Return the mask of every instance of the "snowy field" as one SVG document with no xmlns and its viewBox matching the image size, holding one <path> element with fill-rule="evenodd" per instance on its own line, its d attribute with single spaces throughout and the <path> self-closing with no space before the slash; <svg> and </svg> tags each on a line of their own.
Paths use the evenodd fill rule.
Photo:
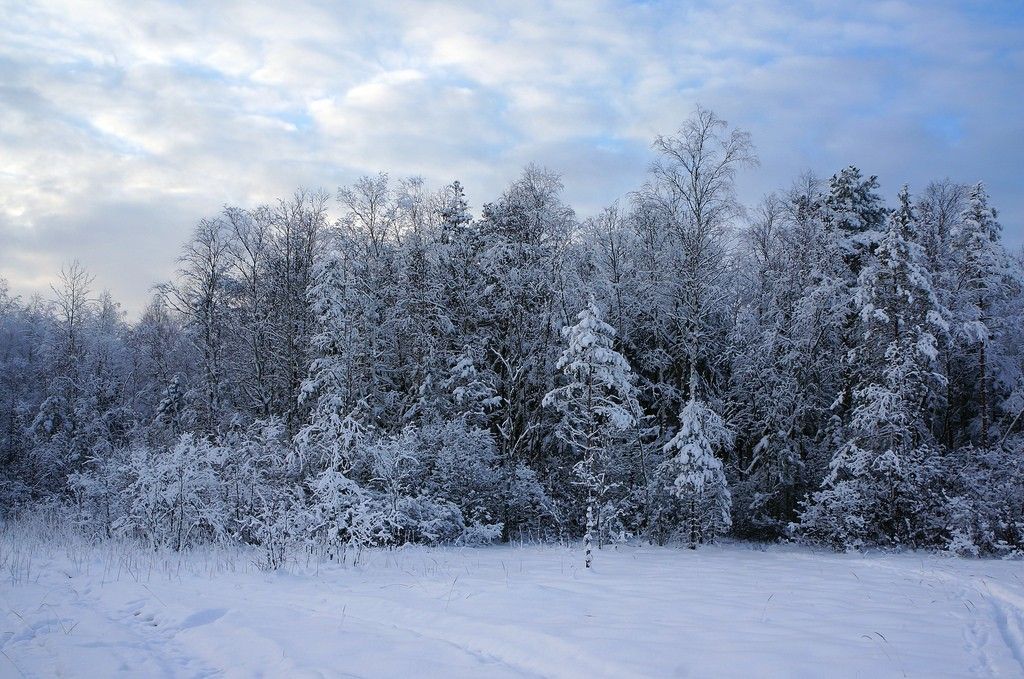
<svg viewBox="0 0 1024 679">
<path fill-rule="evenodd" d="M 0 539 L 0 652 L 0 677 L 211 677 L 706 677 L 710 676 L 847 677 L 931 677 L 1020 676 L 1024 673 L 1024 587 L 1020 562 L 976 561 L 920 555 L 837 555 L 788 547 L 759 550 L 746 545 L 725 545 L 692 552 L 677 548 L 623 547 L 599 551 L 592 573 L 583 571 L 580 550 L 561 547 L 413 548 L 367 553 L 358 567 L 300 563 L 283 572 L 265 573 L 254 566 L 255 552 L 209 550 L 185 556 L 144 553 L 114 544 L 90 548 L 72 539 L 14 538 L 9 532 Z"/>
</svg>

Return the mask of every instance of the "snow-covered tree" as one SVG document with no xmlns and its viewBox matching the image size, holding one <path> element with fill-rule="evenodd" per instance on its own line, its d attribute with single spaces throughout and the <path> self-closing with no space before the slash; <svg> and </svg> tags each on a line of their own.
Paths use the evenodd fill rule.
<svg viewBox="0 0 1024 679">
<path fill-rule="evenodd" d="M 566 383 L 550 391 L 544 398 L 544 405 L 560 411 L 561 419 L 556 431 L 559 438 L 571 447 L 579 459 L 575 467 L 576 476 L 586 492 L 586 530 L 584 538 L 586 568 L 592 564 L 592 544 L 599 530 L 599 508 L 606 490 L 602 459 L 609 440 L 610 431 L 627 429 L 635 424 L 639 409 L 635 395 L 634 378 L 628 362 L 613 346 L 615 330 L 604 322 L 593 298 L 587 306 L 577 315 L 577 323 L 562 330 L 568 344 L 556 366 L 565 374 Z"/>
<path fill-rule="evenodd" d="M 464 188 L 459 181 L 454 181 L 443 189 L 437 197 L 438 211 L 441 221 L 441 238 L 443 242 L 447 243 L 458 239 L 472 220 L 467 201 Z"/>
<path fill-rule="evenodd" d="M 474 217 L 459 181 L 433 191 L 422 178 L 363 177 L 336 191 L 337 220 L 329 224 L 330 195 L 304 191 L 261 206 L 229 207 L 199 224 L 183 249 L 177 273 L 135 321 L 77 263 L 65 267 L 50 294 L 21 300 L 0 281 L 0 509 L 41 501 L 69 509 L 78 526 L 97 536 L 122 535 L 173 548 L 226 539 L 259 545 L 264 567 L 277 568 L 299 544 L 337 557 L 356 545 L 586 537 L 590 543 L 642 534 L 660 541 L 683 529 L 695 544 L 728 529 L 736 536 L 772 540 L 792 531 L 840 547 L 874 544 L 928 545 L 969 553 L 1009 554 L 1024 545 L 1024 256 L 1006 251 L 983 184 L 930 183 L 915 205 L 904 189 L 894 212 L 885 208 L 875 178 L 849 166 L 822 183 L 809 174 L 749 212 L 738 200 L 739 169 L 756 161 L 749 136 L 699 106 L 674 134 L 655 139 L 656 158 L 638 190 L 579 224 L 557 174 L 530 164 Z"/>
<path fill-rule="evenodd" d="M 724 347 L 723 318 L 729 243 L 734 221 L 744 213 L 735 191 L 736 173 L 742 168 L 759 163 L 748 132 L 730 127 L 712 111 L 698 106 L 674 135 L 657 137 L 653 146 L 659 155 L 651 166 L 648 180 L 637 196 L 641 238 L 659 253 L 651 253 L 654 277 L 646 303 L 657 318 L 652 319 L 660 334 L 653 349 L 661 356 L 655 362 L 661 375 L 655 388 L 660 394 L 657 413 L 660 420 L 670 420 L 688 398 L 692 398 L 702 382 L 711 382 L 722 354 L 715 349 Z M 663 233 L 659 239 L 651 231 Z"/>
<path fill-rule="evenodd" d="M 849 302 L 841 257 L 829 230 L 822 225 L 821 192 L 818 180 L 807 174 L 785 195 L 767 198 L 744 236 L 744 247 L 736 264 L 741 281 L 740 310 L 731 331 L 731 365 L 728 407 L 736 433 L 735 476 L 731 485 L 737 509 L 734 530 L 738 535 L 764 537 L 779 536 L 796 516 L 797 501 L 814 475 L 821 447 L 819 439 L 829 428 L 827 410 L 837 388 L 836 357 L 842 354 L 841 332 L 849 313 Z"/>
<path fill-rule="evenodd" d="M 956 256 L 954 267 L 955 285 L 954 302 L 956 316 L 954 330 L 960 340 L 976 355 L 975 384 L 972 393 L 977 405 L 978 445 L 985 448 L 992 443 L 990 432 L 992 417 L 992 365 L 991 348 L 1000 320 L 993 315 L 994 308 L 1012 291 L 1014 283 L 1010 262 L 1000 243 L 1001 227 L 996 218 L 996 211 L 989 206 L 987 193 L 982 183 L 978 183 L 969 190 L 967 204 L 960 223 L 952 234 L 952 248 Z"/>
<path fill-rule="evenodd" d="M 884 230 L 887 211 L 877 191 L 879 185 L 876 177 L 872 176 L 865 179 L 857 167 L 849 166 L 832 177 L 829 182 L 829 189 L 824 200 L 825 218 L 828 226 L 837 233 L 844 256 L 852 274 L 856 277 L 867 263 Z"/>
<path fill-rule="evenodd" d="M 475 423 L 484 422 L 486 413 L 492 408 L 500 404 L 491 380 L 485 375 L 481 375 L 473 347 L 467 345 L 455 358 L 444 386 L 450 393 L 452 412 L 465 421 Z"/>
<path fill-rule="evenodd" d="M 899 207 L 892 212 L 887 230 L 878 246 L 876 256 L 860 274 L 856 299 L 860 312 L 861 342 L 850 355 L 860 381 L 851 394 L 853 407 L 843 442 L 835 453 L 821 490 L 815 494 L 801 521 L 807 534 L 838 547 L 857 547 L 867 543 L 900 542 L 908 534 L 906 465 L 917 449 L 931 444 L 929 408 L 934 406 L 945 379 L 937 370 L 936 334 L 946 332 L 948 328 L 919 244 L 916 218 L 906 187 L 899 193 Z"/>
<path fill-rule="evenodd" d="M 297 450 L 301 467 L 317 473 L 327 469 L 345 473 L 352 464 L 351 450 L 361 441 L 366 425 L 362 398 L 366 388 L 367 366 L 359 348 L 360 337 L 357 326 L 358 303 L 343 263 L 339 257 L 329 257 L 323 262 L 309 291 L 311 306 L 316 318 L 317 332 L 310 338 L 315 355 L 307 379 L 303 382 L 300 400 L 310 402 L 309 422 L 297 435 Z"/>
<path fill-rule="evenodd" d="M 718 456 L 728 451 L 734 440 L 734 433 L 708 405 L 696 398 L 691 398 L 681 411 L 679 430 L 664 447 L 666 459 L 660 471 L 662 476 L 668 483 L 668 492 L 682 503 L 682 513 L 689 547 L 694 550 L 698 543 L 711 542 L 718 536 L 728 531 L 731 525 L 731 498 L 722 461 Z"/>
<path fill-rule="evenodd" d="M 229 241 L 226 226 L 221 219 L 205 219 L 197 225 L 192 237 L 186 244 L 180 257 L 177 281 L 160 287 L 163 300 L 184 318 L 189 339 L 199 356 L 201 395 L 197 407 L 200 412 L 200 422 L 206 433 L 213 433 L 221 427 L 228 416 L 226 397 L 225 354 L 227 350 L 226 336 L 228 328 L 228 269 Z"/>
</svg>

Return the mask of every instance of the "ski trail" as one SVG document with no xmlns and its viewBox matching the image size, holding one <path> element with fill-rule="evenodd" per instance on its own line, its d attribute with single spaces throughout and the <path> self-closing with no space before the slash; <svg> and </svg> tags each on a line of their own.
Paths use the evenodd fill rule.
<svg viewBox="0 0 1024 679">
<path fill-rule="evenodd" d="M 987 591 L 995 613 L 995 619 L 1004 642 L 1017 662 L 1024 672 L 1024 597 L 1013 592 L 998 584 L 982 580 L 983 587 Z"/>
<path fill-rule="evenodd" d="M 340 614 L 335 605 L 312 601 L 308 596 L 296 599 L 293 592 L 284 599 L 275 597 L 265 602 L 270 606 L 284 608 L 339 625 L 343 620 L 366 629 L 391 629 L 431 643 L 447 647 L 472 659 L 481 673 L 493 676 L 498 671 L 524 677 L 564 676 L 567 666 L 585 676 L 628 679 L 643 676 L 608 659 L 590 658 L 585 650 L 554 635 L 512 624 L 499 624 L 448 612 L 442 620 L 437 618 L 437 612 L 423 608 L 422 604 L 433 601 L 405 604 L 393 601 L 379 602 L 372 608 L 361 610 L 359 598 L 352 600 L 346 613 Z M 220 597 L 219 604 L 235 607 L 243 605 L 244 597 L 228 595 Z M 236 621 L 236 633 L 243 630 L 272 642 L 265 634 Z M 214 618 L 215 608 L 189 617 Z M 329 596 L 327 601 L 334 603 L 337 599 Z"/>
<path fill-rule="evenodd" d="M 884 569 L 919 578 L 923 581 L 929 578 L 954 586 L 962 597 L 968 610 L 973 610 L 966 602 L 973 602 L 972 595 L 980 595 L 990 604 L 991 614 L 988 619 L 971 619 L 965 629 L 965 639 L 985 673 L 990 676 L 1001 675 L 992 653 L 988 648 L 988 634 L 983 623 L 987 622 L 996 629 L 1005 647 L 1022 672 L 1024 672 L 1024 595 L 1019 594 L 983 576 L 950 574 L 937 569 L 910 568 L 888 563 L 864 560 L 864 563 L 874 568 Z"/>
<path fill-rule="evenodd" d="M 220 672 L 207 664 L 200 658 L 190 653 L 178 643 L 175 637 L 178 631 L 173 624 L 169 623 L 168 616 L 159 609 L 167 608 L 151 595 L 131 600 L 113 610 L 106 609 L 100 600 L 95 601 L 94 610 L 105 617 L 112 625 L 131 630 L 140 641 L 139 645 L 165 668 L 168 676 L 180 675 L 184 670 L 191 677 L 198 679 L 218 676 Z"/>
<path fill-rule="evenodd" d="M 986 649 L 990 641 L 990 634 L 987 626 L 978 620 L 970 620 L 964 630 L 964 637 L 968 648 L 977 662 L 977 673 L 986 676 L 996 676 L 1000 673 L 992 663 L 991 652 Z"/>
</svg>

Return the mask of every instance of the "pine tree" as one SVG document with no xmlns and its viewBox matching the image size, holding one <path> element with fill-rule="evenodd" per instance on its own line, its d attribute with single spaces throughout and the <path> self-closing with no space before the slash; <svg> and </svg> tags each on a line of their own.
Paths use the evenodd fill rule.
<svg viewBox="0 0 1024 679">
<path fill-rule="evenodd" d="M 731 497 L 721 460 L 716 456 L 733 445 L 734 433 L 708 405 L 696 398 L 691 398 L 679 415 L 680 429 L 664 447 L 666 459 L 661 468 L 662 476 L 669 481 L 668 491 L 683 504 L 684 520 L 688 529 L 688 546 L 694 550 L 699 542 L 712 542 L 715 537 L 726 532 L 731 527 Z"/>
<path fill-rule="evenodd" d="M 448 376 L 443 385 L 450 394 L 450 410 L 458 418 L 470 424 L 483 424 L 486 420 L 486 413 L 499 402 L 488 375 L 481 375 L 477 366 L 476 353 L 471 345 L 467 345 L 454 360 Z"/>
<path fill-rule="evenodd" d="M 438 196 L 438 213 L 441 220 L 441 239 L 442 243 L 448 243 L 458 238 L 472 220 L 465 194 L 464 188 L 459 181 L 454 181 L 443 189 Z"/>
<path fill-rule="evenodd" d="M 874 175 L 864 179 L 859 169 L 851 165 L 832 177 L 829 183 L 829 190 L 825 199 L 826 222 L 839 236 L 845 259 L 853 275 L 857 276 L 867 263 L 879 240 L 884 229 L 887 211 L 877 191 L 879 184 Z"/>
<path fill-rule="evenodd" d="M 917 241 L 916 218 L 905 186 L 899 195 L 900 206 L 890 216 L 888 229 L 878 246 L 877 257 L 861 273 L 856 295 L 862 331 L 859 345 L 850 353 L 850 361 L 856 364 L 860 382 L 852 392 L 853 409 L 844 440 L 834 456 L 821 489 L 801 519 L 807 534 L 841 548 L 881 542 L 899 542 L 907 536 L 906 464 L 922 446 L 930 445 L 928 409 L 946 378 L 937 372 L 936 332 L 945 332 L 948 328 L 924 262 L 924 252 Z"/>
<path fill-rule="evenodd" d="M 599 530 L 598 510 L 605 490 L 602 458 L 612 430 L 623 430 L 633 426 L 639 409 L 636 401 L 632 372 L 626 359 L 613 348 L 615 330 L 603 320 L 592 297 L 590 302 L 578 315 L 576 324 L 562 329 L 568 344 L 557 365 L 567 379 L 566 384 L 551 391 L 543 398 L 544 405 L 558 410 L 563 415 L 556 434 L 574 450 L 580 459 L 575 468 L 579 482 L 586 490 L 586 530 L 584 538 L 586 568 L 592 564 L 592 545 Z"/>
<path fill-rule="evenodd" d="M 981 448 L 990 446 L 990 424 L 992 419 L 991 392 L 991 362 L 990 349 L 994 336 L 993 306 L 1008 293 L 1010 275 L 1008 258 L 1000 244 L 1001 226 L 996 220 L 996 210 L 988 206 L 988 198 L 984 185 L 979 182 L 970 189 L 967 207 L 953 236 L 953 249 L 958 259 L 956 268 L 957 300 L 957 333 L 977 355 L 975 392 L 977 403 L 979 430 L 978 441 Z"/>
</svg>

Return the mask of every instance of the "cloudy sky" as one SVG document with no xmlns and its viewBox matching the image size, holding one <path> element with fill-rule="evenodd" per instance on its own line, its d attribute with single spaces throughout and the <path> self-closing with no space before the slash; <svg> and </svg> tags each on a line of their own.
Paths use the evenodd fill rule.
<svg viewBox="0 0 1024 679">
<path fill-rule="evenodd" d="M 807 168 L 826 176 L 849 163 L 879 176 L 888 198 L 906 181 L 914 189 L 942 176 L 987 183 L 1011 243 L 1024 240 L 1024 3 L 933 0 L 843 3 L 821 1 L 697 2 L 350 2 L 123 2 L 0 0 L 0 274 L 18 294 L 44 291 L 62 262 L 78 257 L 132 313 L 146 301 L 149 285 L 170 276 L 179 247 L 196 221 L 227 203 L 249 206 L 287 194 L 299 186 L 334 189 L 360 175 L 385 169 L 395 176 L 420 175 L 435 185 L 459 178 L 477 210 L 528 162 L 536 161 L 563 173 L 567 197 L 582 216 L 593 212 L 641 183 L 654 134 L 672 132 L 698 101 L 752 134 L 763 164 L 741 175 L 741 196 L 750 204 Z"/>
</svg>

